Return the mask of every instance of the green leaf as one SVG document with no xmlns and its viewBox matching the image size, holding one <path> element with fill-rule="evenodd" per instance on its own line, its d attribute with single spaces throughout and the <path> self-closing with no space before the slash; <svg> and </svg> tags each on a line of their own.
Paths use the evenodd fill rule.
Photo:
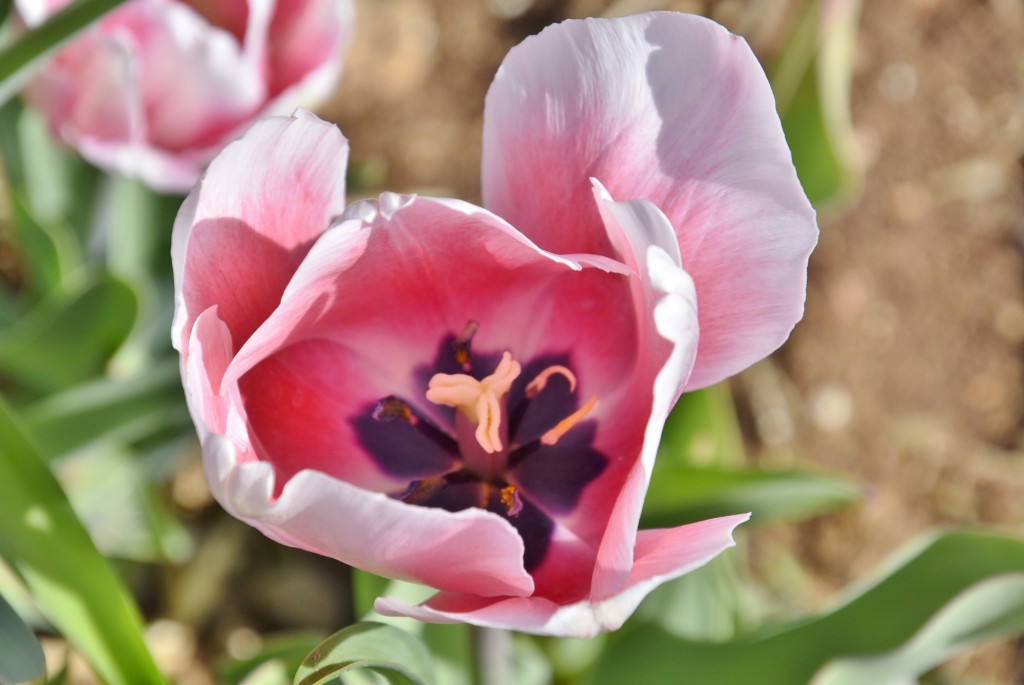
<svg viewBox="0 0 1024 685">
<path fill-rule="evenodd" d="M 97 275 L 78 282 L 66 292 L 54 292 L 14 325 L 0 332 L 0 372 L 39 394 L 51 393 L 71 386 L 102 372 L 108 359 L 128 335 L 135 321 L 137 301 L 133 291 L 125 282 L 110 276 Z"/>
<path fill-rule="evenodd" d="M 138 609 L 107 562 L 99 553 L 46 464 L 5 403 L 0 400 L 0 555 L 12 566 L 28 587 L 37 605 L 47 618 L 81 653 L 104 681 L 111 685 L 161 685 L 165 684 L 145 646 Z"/>
<path fill-rule="evenodd" d="M 0 103 L 6 102 L 22 87 L 34 68 L 52 51 L 65 41 L 115 7 L 124 0 L 77 0 L 55 14 L 42 25 L 25 33 L 15 43 L 0 50 Z"/>
<path fill-rule="evenodd" d="M 57 473 L 73 506 L 99 550 L 109 556 L 146 562 L 159 561 L 184 562 L 192 552 L 192 541 L 180 522 L 170 511 L 146 472 L 142 457 L 126 446 L 113 442 L 101 442 L 92 449 L 61 461 Z"/>
<path fill-rule="evenodd" d="M 704 389 L 684 394 L 671 412 L 664 429 L 654 473 L 657 478 L 659 464 L 684 466 L 739 465 L 743 463 L 744 455 L 743 442 L 730 390 L 725 382 Z"/>
<path fill-rule="evenodd" d="M 674 635 L 695 640 L 723 641 L 733 638 L 738 632 L 755 624 L 756 611 L 750 585 L 740 577 L 743 547 L 715 557 L 705 565 L 677 579 L 657 587 L 644 601 L 637 610 L 636 617 L 659 625 Z"/>
<path fill-rule="evenodd" d="M 960 651 L 990 639 L 1024 633 L 1024 573 L 997 577 L 979 583 L 960 594 L 925 625 L 912 639 L 896 650 L 880 656 L 841 659 L 831 663 L 816 675 L 811 685 L 892 685 L 908 682 Z"/>
<path fill-rule="evenodd" d="M 257 669 L 269 662 L 279 662 L 286 673 L 294 673 L 300 666 L 305 657 L 323 640 L 323 634 L 302 633 L 298 634 L 277 636 L 266 641 L 258 653 L 248 658 L 237 660 L 225 660 L 218 664 L 217 671 L 220 680 L 230 685 L 237 685 L 248 680 Z"/>
<path fill-rule="evenodd" d="M 859 193 L 862 181 L 854 144 L 849 101 L 852 78 L 853 47 L 856 40 L 859 2 L 850 0 L 825 4 L 815 1 L 809 2 L 793 34 L 788 40 L 773 69 L 771 79 L 786 136 L 800 180 L 811 202 L 822 211 L 835 211 L 848 205 Z"/>
<path fill-rule="evenodd" d="M 375 599 L 385 594 L 391 582 L 390 580 L 353 567 L 352 574 L 353 598 L 356 617 L 364 617 L 373 610 Z"/>
<path fill-rule="evenodd" d="M 112 379 L 100 378 L 77 385 L 61 393 L 48 396 L 22 410 L 22 417 L 29 432 L 37 437 L 37 444 L 46 458 L 53 459 L 90 445 L 100 440 L 132 442 L 171 427 L 187 427 L 189 423 L 184 401 L 177 362 L 169 361 L 134 377 Z"/>
<path fill-rule="evenodd" d="M 591 683 L 628 682 L 635 685 L 675 682 L 682 672 L 690 682 L 712 685 L 755 682 L 761 685 L 788 685 L 811 682 L 813 675 L 833 660 L 851 657 L 874 658 L 901 649 L 917 635 L 942 635 L 949 621 L 938 618 L 939 629 L 921 630 L 948 604 L 956 617 L 964 615 L 953 600 L 976 585 L 994 577 L 1019 572 L 1024 566 L 1024 540 L 983 533 L 952 532 L 934 538 L 914 550 L 876 583 L 831 611 L 787 623 L 771 624 L 727 642 L 705 642 L 676 638 L 657 626 L 634 623 L 614 636 L 591 675 Z M 982 620 L 965 628 L 961 636 L 987 636 L 1019 629 L 1019 606 L 1013 606 L 1004 617 L 979 611 Z M 991 598 L 990 590 L 973 589 L 974 597 Z M 946 635 L 939 643 L 960 644 Z M 1008 604 L 1015 603 L 1015 594 L 1008 597 Z M 879 685 L 875 680 L 857 685 Z M 968 594 L 967 605 L 974 602 Z"/>
<path fill-rule="evenodd" d="M 392 685 L 432 685 L 434 681 L 430 654 L 419 640 L 407 632 L 389 625 L 370 622 L 363 622 L 348 627 L 331 636 L 312 651 L 303 662 L 295 676 L 294 685 L 321 685 L 346 672 L 359 669 L 368 669 L 380 675 Z"/>
<path fill-rule="evenodd" d="M 76 241 L 68 226 L 62 224 L 46 227 L 35 219 L 22 198 L 16 194 L 11 197 L 11 203 L 15 233 L 21 252 L 26 282 L 26 289 L 36 301 L 60 287 L 64 280 L 79 267 L 81 261 Z"/>
<path fill-rule="evenodd" d="M 0 0 L 0 30 L 4 27 L 6 21 L 9 17 L 11 9 L 12 0 Z"/>
<path fill-rule="evenodd" d="M 67 220 L 77 212 L 87 209 L 77 205 L 75 177 L 83 163 L 78 157 L 72 155 L 66 147 L 59 147 L 53 137 L 43 116 L 32 108 L 22 108 L 17 112 L 16 123 L 20 156 L 19 162 L 23 176 L 15 187 L 26 200 L 28 209 L 34 218 L 43 225 L 50 226 Z"/>
<path fill-rule="evenodd" d="M 73 202 L 68 198 L 84 186 L 77 177 L 72 181 L 72 166 L 83 167 L 82 161 L 74 160 L 54 146 L 40 117 L 14 100 L 0 108 L 0 153 L 9 186 L 9 205 L 25 278 L 25 289 L 35 301 L 59 287 L 65 278 L 82 267 L 81 243 L 68 219 L 89 216 L 87 203 Z"/>
<path fill-rule="evenodd" d="M 641 527 L 667 527 L 719 516 L 748 512 L 752 512 L 751 522 L 759 524 L 779 520 L 800 520 L 848 505 L 859 498 L 859 489 L 848 481 L 832 476 L 799 471 L 740 470 L 720 468 L 692 468 L 657 463 L 644 504 Z"/>
<path fill-rule="evenodd" d="M 42 649 L 32 632 L 8 603 L 0 595 L 0 643 L 3 647 L 0 651 L 0 685 L 12 685 L 35 679 L 45 671 L 45 661 Z"/>
</svg>

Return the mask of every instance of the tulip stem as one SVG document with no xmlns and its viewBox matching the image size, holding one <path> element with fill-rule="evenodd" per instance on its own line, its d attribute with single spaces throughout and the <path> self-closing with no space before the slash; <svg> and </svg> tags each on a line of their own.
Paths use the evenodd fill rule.
<svg viewBox="0 0 1024 685">
<path fill-rule="evenodd" d="M 473 685 L 511 685 L 510 663 L 511 635 L 508 630 L 470 626 L 470 637 L 473 662 Z"/>
</svg>

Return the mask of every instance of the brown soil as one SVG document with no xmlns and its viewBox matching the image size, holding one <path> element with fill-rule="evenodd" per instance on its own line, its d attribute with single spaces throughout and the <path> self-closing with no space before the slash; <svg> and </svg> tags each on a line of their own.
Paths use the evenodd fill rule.
<svg viewBox="0 0 1024 685">
<path fill-rule="evenodd" d="M 1019 159 L 1024 149 L 1024 90 L 1022 86 L 1024 7 L 1015 0 L 868 0 L 863 4 L 853 87 L 853 123 L 865 173 L 864 193 L 843 217 L 823 222 L 820 245 L 812 258 L 806 316 L 782 352 L 735 381 L 742 410 L 753 419 L 748 437 L 754 458 L 764 465 L 806 464 L 850 476 L 864 485 L 866 496 L 860 506 L 798 526 L 770 531 L 769 539 L 796 554 L 815 581 L 810 601 L 830 597 L 834 590 L 869 574 L 884 558 L 919 533 L 938 524 L 982 524 L 1018 530 L 1024 521 L 1024 447 L 1021 345 L 1024 341 L 1021 256 L 1024 245 Z M 766 61 L 784 32 L 795 1 L 521 0 L 366 0 L 360 3 L 360 35 L 339 94 L 324 110 L 352 140 L 352 154 L 388 189 L 437 193 L 477 200 L 484 91 L 507 50 L 541 26 L 567 17 L 668 9 L 706 13 L 745 36 Z M 984 649 L 950 666 L 999 683 L 1021 682 L 1024 672 L 1012 648 Z"/>
</svg>

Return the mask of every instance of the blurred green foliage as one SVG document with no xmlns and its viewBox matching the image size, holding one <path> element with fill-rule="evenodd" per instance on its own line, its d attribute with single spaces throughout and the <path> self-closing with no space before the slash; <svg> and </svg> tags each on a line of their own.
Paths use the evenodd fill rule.
<svg viewBox="0 0 1024 685">
<path fill-rule="evenodd" d="M 0 401 L 0 555 L 19 575 L 31 592 L 36 603 L 50 621 L 77 647 L 106 682 L 112 685 L 155 685 L 163 683 L 142 639 L 142 624 L 137 608 L 116 574 L 95 546 L 47 465 L 17 422 L 10 408 Z"/>
</svg>

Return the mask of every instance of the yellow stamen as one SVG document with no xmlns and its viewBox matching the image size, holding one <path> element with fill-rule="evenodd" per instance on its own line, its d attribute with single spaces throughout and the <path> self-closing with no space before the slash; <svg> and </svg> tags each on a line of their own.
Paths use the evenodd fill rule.
<svg viewBox="0 0 1024 685">
<path fill-rule="evenodd" d="M 478 323 L 473 320 L 469 320 L 463 330 L 454 341 L 454 358 L 464 371 L 470 370 L 470 341 L 475 334 L 478 328 Z"/>
<path fill-rule="evenodd" d="M 431 402 L 457 408 L 472 422 L 477 425 L 475 437 L 486 453 L 500 452 L 503 448 L 500 431 L 503 407 L 502 401 L 521 372 L 521 365 L 512 359 L 510 353 L 506 351 L 494 372 L 480 381 L 466 374 L 435 374 L 428 383 L 426 398 Z"/>
<path fill-rule="evenodd" d="M 596 405 L 597 397 L 595 395 L 579 409 L 561 421 L 545 433 L 540 439 L 541 443 L 549 446 L 557 444 L 558 440 L 582 420 Z"/>
<path fill-rule="evenodd" d="M 516 517 L 522 510 L 523 506 L 522 502 L 517 495 L 517 487 L 511 484 L 500 490 L 500 501 L 506 508 L 507 513 L 511 516 Z"/>
<path fill-rule="evenodd" d="M 411 409 L 407 403 L 393 396 L 389 396 L 380 401 L 372 414 L 373 418 L 382 421 L 391 421 L 398 420 L 415 426 L 418 422 L 418 418 L 413 414 Z"/>
<path fill-rule="evenodd" d="M 553 365 L 546 368 L 531 381 L 527 386 L 525 390 L 526 397 L 532 398 L 545 389 L 548 380 L 552 375 L 559 374 L 566 378 L 569 383 L 569 393 L 574 392 L 576 387 L 576 377 L 567 367 L 559 365 Z"/>
</svg>

